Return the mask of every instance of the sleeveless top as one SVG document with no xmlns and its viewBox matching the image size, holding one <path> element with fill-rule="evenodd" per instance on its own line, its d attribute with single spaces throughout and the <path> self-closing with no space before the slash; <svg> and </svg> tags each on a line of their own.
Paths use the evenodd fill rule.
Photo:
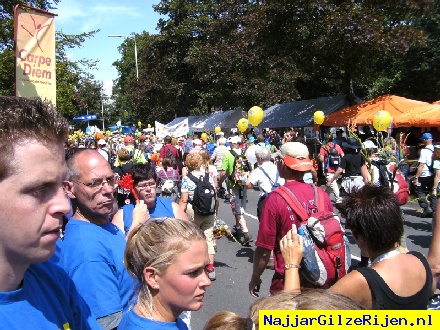
<svg viewBox="0 0 440 330">
<path fill-rule="evenodd" d="M 430 267 L 425 257 L 421 253 L 414 251 L 408 253 L 418 258 L 424 265 L 426 272 L 426 279 L 425 284 L 419 292 L 411 296 L 405 297 L 398 296 L 393 292 L 382 278 L 374 269 L 368 268 L 360 268 L 356 269 L 365 277 L 372 293 L 373 309 L 394 310 L 423 310 L 427 309 L 428 302 L 432 294 L 432 283 L 433 279 Z"/>
<path fill-rule="evenodd" d="M 150 214 L 150 218 L 155 218 L 168 217 L 175 218 L 172 206 L 172 200 L 167 198 L 156 197 L 156 203 L 154 208 L 148 209 Z M 123 205 L 123 216 L 124 228 L 125 234 L 127 234 L 132 224 L 133 218 L 133 212 L 135 205 L 131 204 Z"/>
</svg>

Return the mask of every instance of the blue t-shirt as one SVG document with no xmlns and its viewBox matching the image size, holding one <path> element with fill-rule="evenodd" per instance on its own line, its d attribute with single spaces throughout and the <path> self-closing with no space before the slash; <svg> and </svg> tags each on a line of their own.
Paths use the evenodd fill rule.
<svg viewBox="0 0 440 330">
<path fill-rule="evenodd" d="M 135 313 L 133 309 L 131 309 L 126 313 L 125 313 L 118 327 L 118 330 L 132 330 L 130 329 L 137 330 L 143 329 L 153 330 L 157 329 L 164 330 L 188 330 L 187 325 L 178 317 L 176 322 L 163 322 L 152 320 L 142 317 Z"/>
<path fill-rule="evenodd" d="M 154 208 L 149 209 L 150 218 L 155 218 L 168 217 L 175 218 L 172 206 L 172 200 L 168 198 L 156 197 L 156 203 Z M 124 229 L 127 234 L 132 224 L 133 218 L 132 219 L 133 211 L 135 206 L 132 204 L 127 204 L 123 206 L 123 215 Z"/>
<path fill-rule="evenodd" d="M 10 292 L 0 292 L 0 327 L 3 329 L 67 329 L 102 329 L 96 321 L 84 301 L 79 295 L 72 281 L 62 269 L 47 260 L 46 262 L 32 265 L 26 270 L 21 287 L 17 290 Z"/>
<path fill-rule="evenodd" d="M 79 292 L 89 306 L 95 318 L 100 318 L 127 309 L 134 289 L 134 281 L 129 275 L 123 263 L 126 243 L 124 234 L 114 224 L 97 225 L 84 221 L 71 218 L 66 226 L 65 236 L 61 246 L 59 265 L 67 272 L 74 282 Z"/>
</svg>

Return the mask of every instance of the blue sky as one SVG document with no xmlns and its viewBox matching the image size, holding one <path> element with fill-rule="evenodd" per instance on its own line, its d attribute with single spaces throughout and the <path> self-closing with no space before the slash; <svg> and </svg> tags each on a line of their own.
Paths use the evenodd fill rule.
<svg viewBox="0 0 440 330">
<path fill-rule="evenodd" d="M 117 71 L 112 65 L 113 61 L 122 58 L 117 49 L 122 42 L 124 38 L 109 38 L 108 35 L 120 35 L 129 36 L 132 32 L 139 33 L 146 31 L 152 34 L 157 33 L 156 28 L 160 15 L 152 9 L 153 4 L 157 4 L 160 0 L 133 0 L 129 1 L 111 0 L 61 0 L 58 5 L 58 9 L 50 11 L 58 15 L 55 20 L 56 26 L 56 30 L 60 30 L 66 34 L 78 34 L 98 29 L 102 30 L 92 38 L 83 43 L 83 47 L 69 50 L 68 55 L 71 60 L 78 60 L 83 58 L 92 59 L 99 59 L 98 70 L 91 70 L 97 80 L 102 81 L 107 94 L 111 93 L 112 80 L 117 78 Z"/>
</svg>

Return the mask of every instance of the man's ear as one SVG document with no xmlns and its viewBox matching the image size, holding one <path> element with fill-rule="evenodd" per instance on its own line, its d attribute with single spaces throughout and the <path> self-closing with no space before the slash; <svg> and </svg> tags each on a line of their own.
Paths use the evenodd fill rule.
<svg viewBox="0 0 440 330">
<path fill-rule="evenodd" d="M 67 196 L 71 199 L 75 199 L 73 183 L 72 181 L 63 181 L 63 186 Z"/>
</svg>

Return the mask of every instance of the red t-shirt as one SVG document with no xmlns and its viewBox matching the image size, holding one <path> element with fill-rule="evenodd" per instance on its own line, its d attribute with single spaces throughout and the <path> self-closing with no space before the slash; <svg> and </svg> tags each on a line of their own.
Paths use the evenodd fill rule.
<svg viewBox="0 0 440 330">
<path fill-rule="evenodd" d="M 271 192 L 267 197 L 262 210 L 257 240 L 255 246 L 274 251 L 275 273 L 270 290 L 271 294 L 283 289 L 284 281 L 284 261 L 280 249 L 279 242 L 292 227 L 293 223 L 299 228 L 301 221 L 278 193 Z M 314 191 L 312 185 L 299 181 L 292 181 L 285 184 L 295 195 L 305 208 L 314 205 Z M 323 192 L 325 210 L 333 212 L 333 207 L 329 196 Z"/>
<path fill-rule="evenodd" d="M 328 152 L 326 149 L 326 148 L 330 149 L 331 148 L 335 148 L 335 149 L 338 153 L 338 155 L 342 157 L 343 153 L 344 154 L 341 148 L 338 144 L 334 144 L 333 142 L 330 142 L 325 145 L 327 146 L 322 146 L 320 149 L 319 155 L 320 155 L 324 157 L 324 168 L 326 167 L 328 160 Z M 328 169 L 325 169 L 325 172 L 332 173 L 333 173 L 336 171 L 336 167 L 334 165 L 330 165 Z"/>
</svg>

